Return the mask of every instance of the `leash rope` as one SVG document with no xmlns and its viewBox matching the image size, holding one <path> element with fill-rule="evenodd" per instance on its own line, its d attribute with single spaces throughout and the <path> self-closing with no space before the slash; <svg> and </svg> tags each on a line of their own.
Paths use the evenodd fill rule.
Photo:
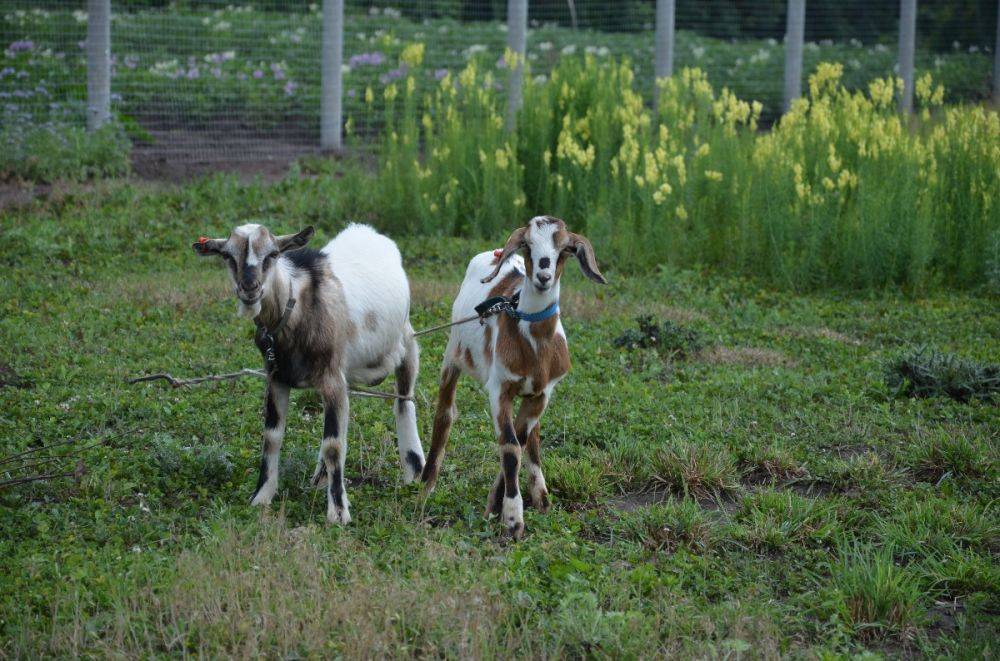
<svg viewBox="0 0 1000 661">
<path fill-rule="evenodd" d="M 127 379 L 127 384 L 133 384 L 158 380 L 166 380 L 174 389 L 207 382 L 233 380 L 249 376 L 268 378 L 275 371 L 277 364 L 276 347 L 276 336 L 284 329 L 296 304 L 295 298 L 289 298 L 282 315 L 273 331 L 268 330 L 258 316 L 254 318 L 256 329 L 254 340 L 263 357 L 265 364 L 265 370 L 245 368 L 233 373 L 209 375 L 185 379 L 178 379 L 167 373 L 150 374 Z M 435 326 L 412 333 L 414 338 L 476 320 L 482 324 L 490 317 L 504 312 L 516 320 L 532 323 L 548 319 L 559 312 L 558 301 L 543 310 L 535 313 L 523 313 L 516 309 L 520 299 L 520 290 L 510 297 L 499 296 L 488 298 L 475 307 L 475 314 L 455 321 Z M 353 388 L 349 389 L 350 395 L 391 400 L 415 401 L 413 396 L 404 396 L 359 388 Z"/>
</svg>

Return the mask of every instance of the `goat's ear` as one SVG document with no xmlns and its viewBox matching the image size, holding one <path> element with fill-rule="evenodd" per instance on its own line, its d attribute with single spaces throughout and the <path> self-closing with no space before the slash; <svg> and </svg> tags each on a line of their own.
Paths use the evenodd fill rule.
<svg viewBox="0 0 1000 661">
<path fill-rule="evenodd" d="M 566 250 L 575 254 L 579 262 L 582 271 L 587 277 L 595 282 L 602 284 L 607 284 L 607 280 L 601 273 L 597 263 L 593 247 L 589 241 L 584 236 L 573 233 L 569 233 L 569 239 Z"/>
<path fill-rule="evenodd" d="M 305 246 L 316 232 L 311 224 L 304 229 L 294 234 L 283 235 L 276 238 L 276 243 L 280 252 L 299 249 Z"/>
<path fill-rule="evenodd" d="M 525 236 L 528 230 L 526 226 L 514 231 L 510 236 L 502 251 L 501 255 L 497 258 L 494 270 L 480 281 L 483 283 L 488 283 L 496 277 L 504 264 L 513 254 L 525 246 Z"/>
<path fill-rule="evenodd" d="M 195 253 L 201 256 L 221 255 L 222 250 L 228 239 L 209 239 L 205 237 L 200 237 L 198 241 L 191 245 Z"/>
</svg>

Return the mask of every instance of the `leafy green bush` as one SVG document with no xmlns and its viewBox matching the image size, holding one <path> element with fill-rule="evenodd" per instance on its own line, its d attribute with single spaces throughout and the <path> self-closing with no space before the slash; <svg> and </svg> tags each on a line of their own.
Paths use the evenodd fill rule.
<svg viewBox="0 0 1000 661">
<path fill-rule="evenodd" d="M 94 178 L 125 175 L 129 172 L 131 144 L 120 125 L 109 124 L 94 132 L 89 132 L 78 126 L 52 122 L 41 125 L 5 122 L 0 132 L 0 179 L 19 179 L 38 182 L 49 182 L 59 179 L 82 180 Z"/>
</svg>

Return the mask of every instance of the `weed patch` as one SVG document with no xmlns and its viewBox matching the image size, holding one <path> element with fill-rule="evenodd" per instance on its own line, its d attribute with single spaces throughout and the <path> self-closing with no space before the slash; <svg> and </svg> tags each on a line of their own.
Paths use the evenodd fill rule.
<svg viewBox="0 0 1000 661">
<path fill-rule="evenodd" d="M 889 388 L 899 396 L 923 398 L 945 396 L 961 402 L 968 402 L 972 400 L 993 400 L 1000 392 L 1000 365 L 985 364 L 963 359 L 954 355 L 937 352 L 924 347 L 913 351 L 895 360 L 888 365 L 886 378 Z"/>
</svg>

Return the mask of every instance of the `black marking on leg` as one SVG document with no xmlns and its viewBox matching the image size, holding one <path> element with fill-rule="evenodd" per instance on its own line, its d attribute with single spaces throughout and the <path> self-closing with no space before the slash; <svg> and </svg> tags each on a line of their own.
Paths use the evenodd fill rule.
<svg viewBox="0 0 1000 661">
<path fill-rule="evenodd" d="M 265 420 L 264 424 L 266 429 L 274 429 L 278 424 L 279 418 L 272 391 L 268 389 L 265 399 Z"/>
<path fill-rule="evenodd" d="M 502 442 L 506 444 L 511 443 L 517 443 L 517 437 L 513 425 L 508 421 L 504 423 L 502 431 Z"/>
<path fill-rule="evenodd" d="M 328 485 L 330 496 L 337 508 L 343 509 L 343 496 L 342 473 L 338 464 L 332 471 L 328 469 Z"/>
<path fill-rule="evenodd" d="M 505 494 L 507 498 L 514 498 L 518 493 L 517 476 L 518 478 L 519 459 L 516 446 L 505 445 L 503 449 L 502 454 L 503 473 L 504 477 L 503 481 L 506 486 Z"/>
<path fill-rule="evenodd" d="M 266 454 L 262 456 L 261 460 L 259 476 L 256 487 L 254 491 L 253 495 L 254 499 L 260 491 L 267 480 L 268 466 L 268 462 Z"/>
<path fill-rule="evenodd" d="M 494 486 L 492 496 L 490 500 L 491 508 L 488 513 L 499 514 L 502 512 L 502 501 L 504 493 L 504 480 L 501 474 L 498 478 Z"/>
<path fill-rule="evenodd" d="M 335 407 L 332 403 L 326 406 L 324 417 L 324 438 L 329 438 L 338 436 L 338 420 Z"/>
<path fill-rule="evenodd" d="M 423 462 L 419 454 L 412 450 L 409 450 L 406 455 L 406 460 L 415 475 L 421 474 L 423 467 Z"/>
</svg>

